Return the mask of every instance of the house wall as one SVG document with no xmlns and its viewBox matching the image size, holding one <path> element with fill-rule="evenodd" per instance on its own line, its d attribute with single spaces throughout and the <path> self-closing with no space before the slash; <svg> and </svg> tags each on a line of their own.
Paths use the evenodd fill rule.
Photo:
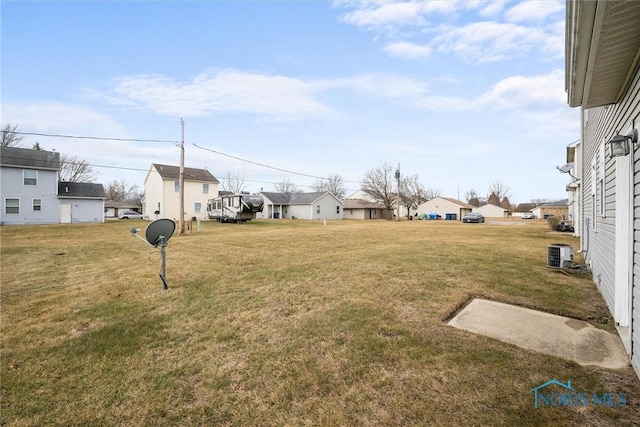
<svg viewBox="0 0 640 427">
<path fill-rule="evenodd" d="M 329 220 L 336 220 L 343 219 L 343 208 L 342 203 L 330 194 L 325 194 L 311 204 L 295 205 L 288 205 L 288 212 L 286 217 L 294 217 L 298 219 Z M 319 212 L 318 211 L 318 206 L 320 207 Z"/>
<path fill-rule="evenodd" d="M 543 206 L 539 207 L 535 207 L 532 211 L 537 218 L 544 218 L 545 215 L 550 216 L 555 216 L 563 220 L 568 219 L 568 207 L 554 207 L 552 206 L 548 207 Z"/>
<path fill-rule="evenodd" d="M 171 216 L 166 213 L 167 206 L 164 199 L 163 190 L 163 184 L 162 179 L 156 169 L 152 167 L 145 181 L 145 192 L 142 213 L 144 217 L 153 220 L 160 218 L 171 218 Z M 154 213 L 157 209 L 160 213 L 157 217 Z"/>
<path fill-rule="evenodd" d="M 605 142 L 618 132 L 625 134 L 634 125 L 637 129 L 640 112 L 640 77 L 637 71 L 628 90 L 620 103 L 583 111 L 582 165 L 582 246 L 586 261 L 592 270 L 594 279 L 616 322 L 620 323 L 618 330 L 623 342 L 632 356 L 632 363 L 636 371 L 640 373 L 640 331 L 636 326 L 640 320 L 640 152 L 636 143 L 630 156 L 611 159 L 606 153 Z M 634 182 L 617 182 L 616 169 L 622 167 L 622 162 L 629 162 Z M 615 200 L 623 185 L 631 186 L 629 200 Z M 621 273 L 626 267 L 619 262 L 629 257 L 629 276 L 624 278 Z M 630 224 L 619 223 L 623 220 L 625 208 L 629 210 Z M 622 240 L 628 240 L 627 248 L 618 246 Z M 625 309 L 630 313 L 625 322 Z"/>
<path fill-rule="evenodd" d="M 59 213 L 60 208 L 57 196 L 58 171 L 38 170 L 37 185 L 24 185 L 23 174 L 23 168 L 3 167 L 0 170 L 0 194 L 2 194 L 0 220 L 1 224 L 58 224 L 60 217 Z M 15 199 L 20 199 L 20 209 L 19 214 L 5 214 L 6 198 Z M 42 211 L 33 211 L 33 199 L 42 199 Z"/>
<path fill-rule="evenodd" d="M 418 206 L 416 212 L 419 214 L 423 214 L 437 213 L 444 219 L 448 213 L 457 215 L 457 220 L 461 220 L 466 213 L 471 212 L 471 209 L 467 209 L 458 204 L 442 198 L 437 197 L 429 201 L 425 202 Z"/>
<path fill-rule="evenodd" d="M 478 212 L 486 217 L 497 218 L 504 218 L 508 217 L 509 212 L 502 208 L 498 206 L 488 204 L 477 208 L 473 208 L 473 212 Z"/>
<path fill-rule="evenodd" d="M 71 223 L 81 223 L 104 222 L 105 217 L 104 208 L 104 201 L 102 200 L 68 198 L 60 198 L 60 204 L 71 204 Z"/>
<path fill-rule="evenodd" d="M 388 216 L 385 215 L 385 210 L 376 208 L 345 208 L 343 218 L 346 219 L 356 219 L 360 220 L 377 219 L 388 219 Z"/>
</svg>

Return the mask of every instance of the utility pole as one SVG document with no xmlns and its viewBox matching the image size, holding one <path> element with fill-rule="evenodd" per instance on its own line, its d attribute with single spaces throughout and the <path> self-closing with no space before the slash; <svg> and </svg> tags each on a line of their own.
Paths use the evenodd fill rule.
<svg viewBox="0 0 640 427">
<path fill-rule="evenodd" d="M 179 235 L 184 235 L 184 121 L 181 117 L 181 141 L 180 145 L 181 155 L 180 159 L 179 182 L 179 199 L 180 197 L 179 206 Z"/>
<path fill-rule="evenodd" d="M 395 177 L 397 181 L 397 218 L 396 216 L 397 221 L 400 221 L 400 163 L 398 163 L 398 167 L 395 173 Z"/>
</svg>

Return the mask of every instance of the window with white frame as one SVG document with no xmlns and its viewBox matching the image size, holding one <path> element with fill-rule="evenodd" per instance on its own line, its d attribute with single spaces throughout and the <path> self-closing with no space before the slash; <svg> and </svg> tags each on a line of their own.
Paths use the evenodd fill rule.
<svg viewBox="0 0 640 427">
<path fill-rule="evenodd" d="M 180 185 L 179 181 L 175 181 L 174 184 L 174 192 L 179 192 L 180 190 Z"/>
<path fill-rule="evenodd" d="M 34 170 L 24 170 L 23 173 L 23 184 L 26 185 L 31 185 L 35 186 L 37 185 L 38 177 L 38 171 Z"/>
<path fill-rule="evenodd" d="M 320 214 L 320 209 L 321 205 L 317 205 L 316 210 L 317 214 Z"/>
<path fill-rule="evenodd" d="M 208 183 L 204 183 L 203 186 L 203 194 L 208 194 L 209 192 L 209 185 Z"/>
<path fill-rule="evenodd" d="M 20 199 L 14 198 L 8 198 L 6 199 L 5 200 L 5 214 L 19 214 L 20 212 Z"/>
<path fill-rule="evenodd" d="M 38 211 L 42 211 L 42 199 L 32 199 L 32 209 L 34 212 Z"/>
<path fill-rule="evenodd" d="M 196 202 L 194 206 L 194 209 L 195 213 L 200 213 L 201 211 L 201 203 Z"/>
</svg>

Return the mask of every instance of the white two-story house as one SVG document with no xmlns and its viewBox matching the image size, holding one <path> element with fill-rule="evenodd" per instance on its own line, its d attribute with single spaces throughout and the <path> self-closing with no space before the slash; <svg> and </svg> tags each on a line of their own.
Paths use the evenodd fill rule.
<svg viewBox="0 0 640 427">
<path fill-rule="evenodd" d="M 159 218 L 179 219 L 180 203 L 180 170 L 179 166 L 159 164 L 153 163 L 144 181 L 145 191 L 143 206 L 143 215 L 152 220 Z M 194 219 L 207 219 L 207 201 L 218 196 L 219 181 L 206 169 L 184 167 L 184 206 L 185 220 Z"/>
</svg>

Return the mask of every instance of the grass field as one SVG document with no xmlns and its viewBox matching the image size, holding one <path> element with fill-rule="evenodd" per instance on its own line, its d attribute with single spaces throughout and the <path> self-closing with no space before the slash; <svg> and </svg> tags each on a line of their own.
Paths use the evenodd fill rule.
<svg viewBox="0 0 640 427">
<path fill-rule="evenodd" d="M 92 225 L 4 226 L 1 231 L 1 426 L 78 425 L 227 425 L 232 426 L 461 425 L 629 425 L 640 422 L 639 381 L 632 369 L 604 370 L 533 352 L 447 326 L 446 320 L 475 295 L 585 320 L 613 331 L 609 312 L 589 276 L 568 274 L 546 267 L 547 246 L 553 243 L 568 243 L 578 250 L 578 239 L 549 230 L 542 221 L 463 224 L 453 221 L 360 221 L 318 222 L 281 220 L 234 224 L 202 223 L 202 231 L 172 238 L 167 248 L 167 291 L 161 290 L 159 252 L 129 235 L 130 226 L 145 227 L 144 221 L 118 221 Z M 625 393 L 629 403 L 624 407 L 534 407 L 531 389 L 553 378 L 571 382 L 579 391 Z"/>
</svg>

